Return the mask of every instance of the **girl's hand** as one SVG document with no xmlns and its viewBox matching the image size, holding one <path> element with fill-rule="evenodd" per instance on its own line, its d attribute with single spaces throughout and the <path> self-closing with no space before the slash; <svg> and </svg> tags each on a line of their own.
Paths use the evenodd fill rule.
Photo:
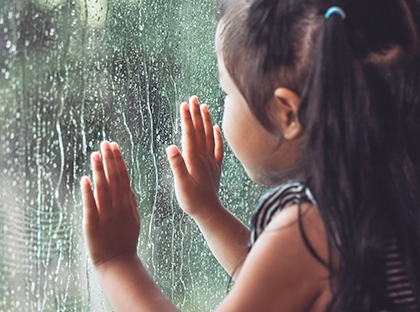
<svg viewBox="0 0 420 312">
<path fill-rule="evenodd" d="M 219 127 L 213 126 L 207 105 L 198 105 L 198 98 L 194 96 L 190 100 L 190 106 L 186 103 L 182 103 L 180 107 L 181 114 L 182 134 L 182 146 L 183 150 L 182 154 L 176 146 L 172 146 L 168 147 L 167 152 L 174 176 L 176 195 L 179 202 L 184 211 L 194 217 L 198 217 L 203 220 L 210 216 L 213 208 L 221 206 L 218 197 L 218 192 L 220 181 L 221 171 L 221 167 L 223 156 L 223 145 L 221 133 Z"/>
<path fill-rule="evenodd" d="M 100 153 L 96 152 L 92 154 L 91 159 L 95 189 L 93 194 L 90 181 L 87 177 L 83 177 L 81 181 L 81 187 L 84 207 L 83 212 L 83 221 L 84 233 L 92 263 L 96 267 L 115 259 L 120 256 L 124 256 L 130 254 L 136 255 L 137 242 L 140 229 L 140 222 L 136 204 L 135 196 L 130 187 L 130 182 L 128 172 L 117 143 L 101 142 L 101 148 L 103 159 L 103 164 Z"/>
</svg>

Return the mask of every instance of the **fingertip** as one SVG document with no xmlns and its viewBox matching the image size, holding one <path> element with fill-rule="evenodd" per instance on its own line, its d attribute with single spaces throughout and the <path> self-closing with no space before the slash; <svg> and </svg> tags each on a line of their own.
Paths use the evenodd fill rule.
<svg viewBox="0 0 420 312">
<path fill-rule="evenodd" d="M 218 125 L 214 125 L 216 126 L 213 126 L 214 131 L 215 143 L 215 156 L 216 160 L 219 165 L 219 167 L 222 163 L 222 162 L 224 155 L 224 148 L 222 136 L 220 128 Z"/>
<path fill-rule="evenodd" d="M 191 104 L 198 104 L 198 97 L 194 95 L 192 96 L 191 96 L 189 101 L 190 101 Z"/>
<path fill-rule="evenodd" d="M 208 114 L 209 113 L 209 109 L 207 105 L 208 104 L 203 104 L 201 107 L 202 112 Z"/>
<path fill-rule="evenodd" d="M 172 146 L 167 147 L 166 151 L 169 158 L 174 157 L 181 153 L 180 152 L 178 148 L 174 145 L 170 145 Z"/>
<path fill-rule="evenodd" d="M 221 129 L 218 125 L 214 125 L 216 126 L 213 126 L 214 132 L 214 136 L 221 147 L 223 147 L 223 137 Z"/>
<path fill-rule="evenodd" d="M 105 140 L 106 141 L 102 141 L 100 145 L 101 146 L 101 150 L 103 151 L 107 149 L 110 149 L 111 148 L 111 144 L 110 142 Z"/>
<path fill-rule="evenodd" d="M 182 111 L 186 112 L 190 110 L 189 109 L 188 103 L 184 102 L 183 101 L 180 105 L 180 109 L 182 113 Z"/>
<path fill-rule="evenodd" d="M 90 180 L 87 176 L 83 176 L 80 181 L 81 186 L 83 187 L 90 186 Z"/>
<path fill-rule="evenodd" d="M 113 142 L 109 145 L 111 145 L 111 149 L 114 151 L 120 151 L 119 145 L 115 142 Z"/>
<path fill-rule="evenodd" d="M 99 152 L 93 152 L 91 155 L 91 160 L 95 162 L 101 161 L 101 156 Z"/>
<path fill-rule="evenodd" d="M 119 146 L 117 142 L 113 141 L 112 143 L 111 141 L 111 146 L 117 148 L 119 148 Z"/>
</svg>

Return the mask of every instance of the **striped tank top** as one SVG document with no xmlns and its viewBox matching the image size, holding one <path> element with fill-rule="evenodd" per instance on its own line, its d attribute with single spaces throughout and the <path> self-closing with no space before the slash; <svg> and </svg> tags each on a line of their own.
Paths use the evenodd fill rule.
<svg viewBox="0 0 420 312">
<path fill-rule="evenodd" d="M 383 263 L 385 270 L 384 274 L 386 283 L 385 290 L 384 302 L 378 304 L 384 308 L 379 309 L 378 312 L 388 312 L 399 311 L 403 312 L 420 311 L 420 306 L 418 298 L 416 298 L 410 280 L 403 262 L 398 242 L 394 234 L 391 232 L 385 235 L 385 242 L 384 263 Z M 264 230 L 276 213 L 280 211 L 284 208 L 291 205 L 305 202 L 310 203 L 316 206 L 316 202 L 309 188 L 305 186 L 304 181 L 290 181 L 275 188 L 267 193 L 262 197 L 252 221 L 251 232 L 249 243 L 249 250 L 258 238 L 258 237 Z"/>
</svg>

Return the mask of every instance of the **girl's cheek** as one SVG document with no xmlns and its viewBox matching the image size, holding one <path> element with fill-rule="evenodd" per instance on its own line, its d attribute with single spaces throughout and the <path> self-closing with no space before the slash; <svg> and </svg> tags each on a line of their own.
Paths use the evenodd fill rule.
<svg viewBox="0 0 420 312">
<path fill-rule="evenodd" d="M 225 97 L 224 106 L 224 110 L 223 114 L 222 123 L 223 134 L 228 144 L 230 145 L 228 137 L 229 137 L 229 112 L 227 102 Z"/>
<path fill-rule="evenodd" d="M 222 126 L 224 134 L 225 136 L 225 129 L 227 125 L 226 122 L 228 112 L 227 109 L 228 105 L 227 100 L 227 96 L 225 96 L 224 101 L 223 111 Z"/>
<path fill-rule="evenodd" d="M 232 106 L 230 102 L 229 101 L 228 97 L 225 98 L 224 111 L 223 115 L 222 124 L 223 134 L 230 148 L 235 149 L 235 143 L 233 138 L 235 137 L 234 131 L 235 125 L 234 115 L 232 110 Z"/>
<path fill-rule="evenodd" d="M 228 131 L 227 132 L 228 126 L 227 121 L 226 106 L 224 106 L 224 109 L 222 121 L 222 126 L 223 134 L 228 143 L 229 143 L 227 136 L 228 137 L 227 133 Z"/>
</svg>

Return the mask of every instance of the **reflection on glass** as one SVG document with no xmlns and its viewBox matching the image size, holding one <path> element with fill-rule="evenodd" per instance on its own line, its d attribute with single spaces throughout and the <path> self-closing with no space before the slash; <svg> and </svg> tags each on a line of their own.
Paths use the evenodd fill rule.
<svg viewBox="0 0 420 312">
<path fill-rule="evenodd" d="M 194 94 L 210 105 L 215 122 L 219 124 L 222 111 L 221 93 L 218 86 L 214 38 L 217 21 L 216 1 L 204 0 L 188 1 L 80 0 L 1 0 L 0 7 L 0 292 L 0 311 L 103 311 L 111 310 L 90 266 L 81 232 L 81 204 L 78 179 L 89 172 L 88 158 L 103 139 L 118 141 L 122 149 L 130 170 L 142 220 L 141 240 L 138 251 L 147 268 L 163 290 L 183 311 L 212 311 L 226 293 L 228 277 L 212 256 L 194 223 L 179 208 L 174 197 L 171 172 L 165 154 L 166 146 L 180 141 L 178 104 Z M 221 191 L 222 202 L 247 223 L 262 190 L 250 184 L 229 151 L 225 160 Z"/>
</svg>

